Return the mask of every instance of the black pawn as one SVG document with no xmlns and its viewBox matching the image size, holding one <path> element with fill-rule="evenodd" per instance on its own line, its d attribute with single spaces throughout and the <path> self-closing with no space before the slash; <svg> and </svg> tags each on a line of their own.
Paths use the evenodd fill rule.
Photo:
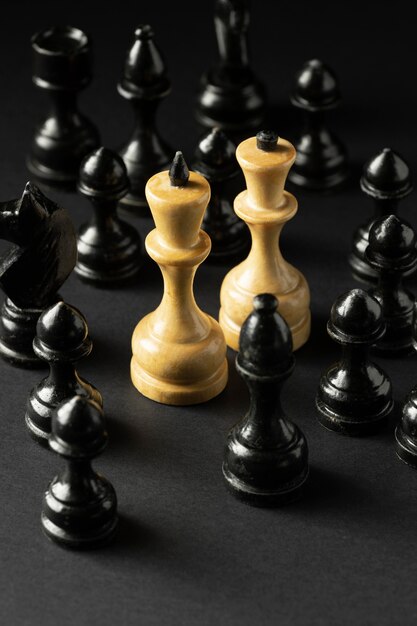
<svg viewBox="0 0 417 626">
<path fill-rule="evenodd" d="M 368 353 L 370 346 L 380 339 L 385 330 L 381 307 L 377 301 L 366 292 L 360 289 L 354 289 L 338 297 L 332 307 L 327 329 L 330 337 L 340 344 L 343 350 L 341 359 L 324 372 L 320 380 L 316 401 L 319 422 L 328 429 L 348 436 L 371 434 L 384 424 L 393 407 L 391 382 L 383 370 L 377 365 L 369 360 Z"/>
<path fill-rule="evenodd" d="M 411 193 L 413 186 L 409 167 L 401 157 L 390 148 L 385 148 L 365 164 L 360 182 L 361 190 L 374 200 L 374 216 L 356 230 L 353 239 L 353 243 L 349 261 L 354 277 L 368 283 L 376 283 L 378 278 L 378 272 L 371 267 L 365 257 L 365 251 L 369 241 L 369 232 L 373 223 L 377 219 L 387 215 L 396 214 L 399 201 Z"/>
<path fill-rule="evenodd" d="M 325 121 L 325 112 L 338 106 L 341 98 L 337 79 L 333 71 L 319 60 L 315 59 L 307 62 L 297 74 L 295 87 L 291 96 L 291 101 L 293 105 L 305 111 L 305 126 L 301 135 L 295 144 L 297 152 L 296 160 L 289 174 L 289 180 L 296 185 L 315 191 L 327 191 L 339 186 L 347 179 L 349 173 L 345 148 L 340 141 L 328 128 Z"/>
<path fill-rule="evenodd" d="M 49 364 L 50 374 L 32 389 L 27 402 L 25 420 L 31 435 L 38 443 L 46 444 L 51 431 L 52 416 L 57 407 L 65 400 L 75 395 L 82 396 L 93 400 L 101 405 L 102 401 L 100 393 L 90 384 L 81 378 L 75 369 L 75 363 L 89 355 L 92 349 L 92 342 L 88 334 L 88 328 L 85 319 L 77 309 L 61 301 L 43 312 L 37 323 L 37 334 L 33 344 L 35 354 Z"/>
<path fill-rule="evenodd" d="M 119 155 L 105 148 L 100 148 L 85 158 L 81 166 L 78 187 L 79 192 L 90 200 L 93 208 L 93 215 L 89 222 L 81 226 L 78 237 L 78 258 L 75 271 L 83 279 L 96 284 L 117 284 L 129 279 L 136 275 L 143 261 L 141 237 L 134 227 L 119 218 L 117 212 L 117 203 L 129 190 L 129 180 L 124 162 Z"/>
<path fill-rule="evenodd" d="M 378 284 L 368 292 L 380 302 L 387 331 L 374 347 L 376 351 L 388 355 L 396 355 L 413 351 L 413 318 L 415 302 L 414 295 L 403 286 L 403 278 L 415 270 L 417 263 L 416 240 L 415 234 L 411 226 L 394 215 L 390 215 L 374 221 L 369 233 L 369 244 L 365 251 L 365 258 L 378 275 Z"/>
<path fill-rule="evenodd" d="M 124 69 L 123 77 L 118 85 L 118 91 L 123 98 L 130 101 L 133 108 L 135 120 L 133 133 L 128 143 L 119 151 L 126 165 L 131 185 L 130 191 L 120 199 L 120 203 L 124 208 L 129 209 L 138 214 L 150 215 L 145 196 L 145 186 L 148 179 L 157 172 L 168 168 L 172 159 L 173 151 L 160 137 L 157 130 L 155 120 L 157 108 L 161 100 L 169 94 L 171 87 L 166 72 L 165 62 L 159 49 L 153 39 L 154 35 L 150 25 L 141 25 L 136 29 L 134 42 L 128 54 Z"/>
<path fill-rule="evenodd" d="M 43 310 L 60 299 L 57 292 L 74 268 L 77 254 L 76 235 L 70 216 L 66 211 L 50 200 L 33 184 L 27 183 L 23 195 L 18 199 L 0 203 L 0 238 L 12 243 L 12 247 L 0 256 L 0 285 L 7 297 L 0 311 L 0 356 L 14 365 L 25 367 L 40 367 L 44 364 L 33 351 L 33 340 L 36 334 L 36 324 Z"/>
<path fill-rule="evenodd" d="M 417 469 L 417 389 L 413 389 L 409 395 L 403 407 L 401 419 L 395 430 L 395 446 L 396 452 L 400 459 L 412 467 Z"/>
<path fill-rule="evenodd" d="M 258 128 L 263 120 L 265 108 L 265 93 L 264 88 L 254 74 L 250 66 L 248 35 L 250 17 L 248 4 L 247 0 L 216 0 L 214 14 L 214 22 L 219 58 L 218 65 L 204 74 L 201 79 L 199 92 L 197 97 L 196 112 L 197 120 L 204 126 L 210 128 L 216 126 L 239 135 L 243 132 Z"/>
<path fill-rule="evenodd" d="M 212 243 L 212 247 L 208 260 L 221 262 L 228 259 L 236 259 L 244 256 L 249 247 L 250 238 L 249 231 L 245 223 L 237 217 L 233 209 L 232 202 L 237 193 L 243 189 L 240 170 L 235 155 L 236 147 L 219 128 L 214 128 L 202 137 L 196 150 L 192 169 L 205 177 L 209 182 L 211 189 L 211 198 L 204 216 L 202 227 L 209 235 Z"/>
<path fill-rule="evenodd" d="M 249 388 L 250 398 L 250 407 L 244 418 L 230 431 L 225 451 L 223 472 L 227 485 L 235 495 L 253 505 L 266 506 L 284 504 L 298 498 L 308 475 L 308 447 L 304 435 L 295 424 L 287 419 L 281 406 L 280 397 L 283 384 L 293 371 L 295 362 L 292 352 L 292 336 L 287 324 L 277 311 L 277 300 L 272 294 L 262 294 L 254 297 L 254 309 L 242 326 L 236 365 L 237 370 Z"/>
<path fill-rule="evenodd" d="M 32 39 L 33 73 L 33 83 L 48 94 L 51 100 L 51 111 L 47 118 L 36 128 L 27 162 L 29 170 L 41 181 L 48 185 L 74 188 L 77 179 L 79 167 L 83 157 L 99 145 L 99 135 L 95 126 L 77 110 L 77 94 L 91 82 L 91 43 L 89 37 L 81 30 L 68 26 L 55 26 L 34 35 Z"/>
<path fill-rule="evenodd" d="M 76 549 L 93 548 L 110 540 L 114 534 L 118 522 L 116 493 L 111 483 L 92 469 L 91 460 L 100 454 L 107 443 L 108 436 L 106 431 L 103 410 L 93 401 L 77 395 L 62 404 L 54 414 L 52 422 L 52 433 L 49 440 L 49 447 L 66 460 L 66 467 L 49 485 L 44 495 L 41 522 L 44 531 L 49 538 L 65 547 Z"/>
</svg>

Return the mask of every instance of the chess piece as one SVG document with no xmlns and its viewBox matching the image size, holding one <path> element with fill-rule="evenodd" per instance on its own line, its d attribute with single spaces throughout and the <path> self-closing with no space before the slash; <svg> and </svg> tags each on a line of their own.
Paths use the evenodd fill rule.
<svg viewBox="0 0 417 626">
<path fill-rule="evenodd" d="M 227 380 L 226 344 L 220 327 L 216 321 L 197 307 L 192 290 L 193 279 L 197 268 L 210 253 L 210 240 L 207 234 L 199 228 L 210 197 L 209 183 L 200 175 L 188 170 L 181 152 L 177 152 L 169 171 L 158 173 L 149 180 L 146 186 L 146 194 L 156 227 L 146 238 L 145 245 L 148 253 L 159 265 L 164 278 L 164 294 L 159 307 L 140 321 L 133 334 L 132 345 L 131 377 L 133 383 L 142 394 L 151 399 L 165 404 L 184 405 L 204 402 L 218 395 L 225 387 Z"/>
<path fill-rule="evenodd" d="M 28 182 L 20 199 L 0 203 L 0 237 L 15 245 L 0 256 L 0 285 L 7 296 L 0 312 L 0 355 L 14 365 L 26 367 L 40 367 L 44 364 L 34 353 L 32 345 L 36 332 L 36 324 L 43 310 L 60 299 L 57 292 L 73 269 L 76 261 L 76 234 L 71 220 L 67 212 L 42 194 L 35 185 Z"/>
<path fill-rule="evenodd" d="M 290 327 L 293 337 L 294 349 L 297 349 L 307 341 L 310 331 L 309 288 L 303 275 L 291 265 L 283 259 L 278 243 L 283 225 L 294 216 L 297 210 L 297 202 L 295 197 L 284 189 L 285 180 L 289 170 L 295 159 L 296 152 L 292 144 L 269 131 L 261 131 L 257 136 L 243 141 L 237 148 L 236 156 L 245 176 L 247 188 L 236 197 L 234 207 L 236 214 L 248 224 L 252 238 L 252 247 L 247 258 L 228 273 L 223 282 L 220 295 L 221 305 L 219 317 L 220 324 L 225 334 L 227 344 L 233 349 L 237 350 L 241 326 L 251 311 L 254 296 L 258 293 L 271 293 L 278 298 L 280 312 Z"/>
<path fill-rule="evenodd" d="M 396 355 L 413 351 L 413 316 L 415 304 L 415 296 L 402 285 L 404 276 L 413 272 L 417 264 L 416 239 L 415 234 L 411 226 L 394 215 L 390 215 L 374 221 L 369 233 L 369 244 L 365 251 L 365 258 L 373 269 L 377 271 L 379 277 L 377 286 L 368 292 L 380 303 L 386 327 L 386 333 L 375 343 L 374 350 L 387 355 Z"/>
<path fill-rule="evenodd" d="M 145 194 L 145 186 L 148 179 L 155 173 L 168 168 L 174 152 L 159 136 L 155 123 L 156 112 L 159 104 L 170 92 L 170 83 L 166 73 L 165 63 L 159 49 L 153 39 L 154 35 L 150 25 L 141 25 L 136 29 L 134 42 L 128 54 L 122 79 L 118 86 L 118 90 L 121 96 L 131 102 L 135 118 L 133 133 L 128 143 L 121 149 L 120 153 L 126 165 L 131 185 L 130 191 L 120 199 L 121 206 L 135 213 L 149 215 Z"/>
<path fill-rule="evenodd" d="M 307 62 L 297 74 L 295 87 L 291 97 L 291 102 L 294 106 L 305 110 L 306 120 L 304 131 L 296 143 L 297 157 L 294 165 L 289 175 L 289 180 L 296 185 L 305 188 L 316 191 L 323 191 L 330 190 L 344 183 L 349 173 L 345 148 L 337 137 L 328 129 L 324 119 L 325 112 L 338 106 L 340 99 L 340 93 L 337 79 L 333 71 L 319 60 L 314 59 Z"/>
<path fill-rule="evenodd" d="M 338 433 L 355 436 L 373 433 L 384 424 L 393 407 L 391 382 L 383 370 L 368 358 L 369 347 L 379 340 L 385 331 L 381 307 L 377 300 L 361 289 L 353 289 L 337 298 L 332 307 L 327 329 L 331 338 L 342 345 L 343 350 L 341 360 L 333 364 L 321 375 L 316 401 L 319 422 L 325 427 Z"/>
<path fill-rule="evenodd" d="M 99 145 L 99 133 L 90 120 L 78 112 L 76 100 L 78 92 L 87 86 L 91 80 L 91 43 L 89 37 L 79 29 L 68 26 L 55 26 L 36 34 L 32 37 L 33 71 L 33 81 L 36 86 L 48 93 L 51 99 L 51 110 L 49 116 L 36 128 L 27 162 L 30 172 L 46 185 L 73 188 L 77 180 L 79 167 L 83 157 Z"/>
<path fill-rule="evenodd" d="M 37 322 L 37 334 L 33 343 L 34 352 L 40 359 L 44 359 L 50 366 L 50 374 L 32 389 L 27 402 L 25 420 L 30 433 L 37 442 L 47 444 L 51 429 L 52 416 L 58 406 L 64 401 L 75 395 L 82 396 L 93 400 L 102 406 L 102 399 L 100 394 L 95 388 L 80 377 L 75 369 L 74 364 L 84 357 L 89 355 L 92 349 L 92 343 L 89 337 L 87 323 L 81 313 L 73 307 L 61 301 L 44 311 Z"/>
<path fill-rule="evenodd" d="M 197 98 L 196 115 L 197 119 L 202 125 L 210 128 L 216 126 L 231 132 L 241 132 L 259 127 L 263 119 L 265 106 L 265 95 L 264 88 L 255 76 L 249 64 L 248 33 L 250 15 L 247 0 L 216 0 L 214 20 L 219 57 L 219 64 L 202 76 L 199 91 Z"/>
<path fill-rule="evenodd" d="M 78 258 L 75 271 L 83 279 L 96 284 L 118 284 L 136 275 L 142 263 L 142 244 L 140 236 L 135 228 L 117 216 L 117 202 L 127 193 L 129 182 L 125 165 L 120 156 L 108 149 L 101 147 L 86 157 L 81 166 L 78 187 L 79 192 L 91 201 L 93 209 L 93 215 L 89 222 L 81 226 L 78 237 Z"/>
<path fill-rule="evenodd" d="M 401 419 L 395 430 L 395 446 L 396 452 L 399 458 L 413 468 L 417 468 L 417 387 L 410 392 L 403 407 Z"/>
<path fill-rule="evenodd" d="M 260 294 L 253 299 L 254 309 L 242 326 L 236 363 L 237 370 L 250 390 L 250 407 L 243 419 L 230 431 L 224 456 L 223 471 L 226 483 L 233 493 L 251 504 L 262 505 L 284 504 L 298 497 L 308 475 L 308 447 L 304 435 L 294 423 L 288 420 L 281 406 L 280 397 L 283 384 L 294 370 L 294 358 L 292 352 L 292 336 L 287 324 L 277 311 L 277 300 L 272 294 Z"/>
<path fill-rule="evenodd" d="M 62 404 L 54 414 L 52 421 L 52 431 L 49 443 L 50 448 L 66 461 L 66 468 L 51 481 L 44 495 L 41 519 L 43 530 L 50 539 L 66 547 L 76 549 L 93 548 L 106 542 L 112 538 L 117 526 L 117 496 L 111 483 L 92 469 L 91 460 L 102 452 L 107 442 L 108 436 L 106 430 L 103 412 L 100 406 L 93 401 L 84 397 L 74 396 Z"/>
<path fill-rule="evenodd" d="M 389 148 L 385 148 L 365 164 L 360 182 L 361 190 L 374 200 L 374 216 L 356 230 L 354 235 L 352 248 L 349 261 L 354 277 L 365 282 L 375 284 L 378 279 L 378 272 L 371 267 L 365 257 L 365 251 L 369 242 L 369 232 L 374 221 L 384 216 L 396 214 L 399 201 L 411 193 L 413 186 L 409 167 L 399 155 Z"/>
<path fill-rule="evenodd" d="M 194 157 L 193 170 L 202 175 L 208 180 L 211 190 L 211 198 L 203 219 L 202 229 L 210 236 L 212 248 L 207 261 L 221 262 L 228 259 L 239 258 L 248 251 L 250 239 L 249 231 L 245 223 L 237 217 L 233 210 L 231 200 L 236 194 L 239 189 L 241 180 L 241 172 L 235 156 L 235 146 L 219 128 L 215 128 L 203 136 L 199 143 Z"/>
</svg>

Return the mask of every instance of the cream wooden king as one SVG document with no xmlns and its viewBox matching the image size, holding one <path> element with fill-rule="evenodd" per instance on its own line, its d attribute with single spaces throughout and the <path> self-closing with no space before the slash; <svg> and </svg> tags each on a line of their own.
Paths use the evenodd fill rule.
<svg viewBox="0 0 417 626">
<path fill-rule="evenodd" d="M 210 187 L 205 178 L 193 172 L 189 172 L 181 153 L 177 153 L 170 170 L 158 173 L 148 180 L 145 192 L 155 223 L 156 228 L 147 236 L 145 244 L 148 254 L 159 264 L 164 280 L 164 295 L 158 308 L 143 318 L 137 325 L 132 338 L 131 378 L 134 385 L 146 397 L 165 404 L 182 405 L 204 402 L 219 394 L 225 388 L 228 374 L 225 339 L 218 322 L 198 308 L 193 295 L 193 280 L 197 268 L 209 254 L 211 244 L 209 236 L 199 228 L 210 197 Z"/>
<path fill-rule="evenodd" d="M 308 285 L 303 275 L 283 258 L 279 246 L 279 237 L 284 224 L 294 216 L 297 210 L 297 199 L 284 189 L 286 178 L 296 156 L 296 150 L 291 143 L 268 131 L 261 131 L 258 135 L 241 142 L 237 149 L 236 156 L 245 176 L 247 188 L 236 197 L 234 207 L 236 214 L 248 224 L 251 233 L 252 245 L 248 258 L 227 273 L 222 285 L 220 297 L 221 304 L 219 320 L 228 344 L 232 349 L 237 350 L 241 325 L 252 310 L 254 296 L 261 293 L 271 293 L 277 297 L 279 304 L 279 311 L 290 326 L 295 351 L 307 341 L 310 331 L 310 297 Z"/>
</svg>

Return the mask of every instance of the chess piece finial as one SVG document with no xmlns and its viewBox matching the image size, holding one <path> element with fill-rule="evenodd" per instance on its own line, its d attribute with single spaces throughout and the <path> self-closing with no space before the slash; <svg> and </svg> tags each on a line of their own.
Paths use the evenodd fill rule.
<svg viewBox="0 0 417 626">
<path fill-rule="evenodd" d="M 339 139 L 328 129 L 324 121 L 325 112 L 338 106 L 341 98 L 337 79 L 333 71 L 321 61 L 316 58 L 305 63 L 301 70 L 296 74 L 295 85 L 291 98 L 291 104 L 305 111 L 306 120 L 305 129 L 295 145 L 297 150 L 297 157 L 294 165 L 289 175 L 289 180 L 296 185 L 316 191 L 326 191 L 342 185 L 346 180 L 349 174 L 346 151 Z"/>
<path fill-rule="evenodd" d="M 210 127 L 217 126 L 229 132 L 240 133 L 260 126 L 263 118 L 265 106 L 265 90 L 254 74 L 249 63 L 248 31 L 250 18 L 247 0 L 217 0 L 215 4 L 214 17 L 215 30 L 219 55 L 219 62 L 216 67 L 205 73 L 202 77 L 196 105 L 196 118 L 203 126 Z"/>
<path fill-rule="evenodd" d="M 395 447 L 398 457 L 407 464 L 413 468 L 417 468 L 417 388 L 414 388 L 405 401 L 402 411 L 402 417 L 399 423 L 396 427 L 395 434 Z"/>
<path fill-rule="evenodd" d="M 221 129 L 216 127 L 204 134 L 200 140 L 194 155 L 193 170 L 207 178 L 211 188 L 211 197 L 203 221 L 203 230 L 210 236 L 212 248 L 207 261 L 222 262 L 228 259 L 239 259 L 248 252 L 250 238 L 248 229 L 245 223 L 237 217 L 233 210 L 232 201 L 234 197 L 244 187 L 243 178 L 235 155 L 236 147 Z"/>
<path fill-rule="evenodd" d="M 235 495 L 257 505 L 284 504 L 298 497 L 308 475 L 308 447 L 304 435 L 294 423 L 288 420 L 281 406 L 280 397 L 283 384 L 294 370 L 294 358 L 292 352 L 292 336 L 287 324 L 277 311 L 277 299 L 271 294 L 260 294 L 254 298 L 253 305 L 254 309 L 242 326 L 236 363 L 237 370 L 250 390 L 250 407 L 246 415 L 229 433 L 223 464 L 223 472 L 227 485 Z"/>
<path fill-rule="evenodd" d="M 34 136 L 27 162 L 30 172 L 46 185 L 74 188 L 77 179 L 79 167 L 83 157 L 99 145 L 99 137 L 97 129 L 86 117 L 78 112 L 76 102 L 77 93 L 91 82 L 91 40 L 82 30 L 68 26 L 55 26 L 32 36 L 33 82 L 37 87 L 47 92 L 52 102 L 51 114 L 38 126 Z"/>
<path fill-rule="evenodd" d="M 91 220 L 80 227 L 78 238 L 78 258 L 75 270 L 81 279 L 100 285 L 115 285 L 130 279 L 138 273 L 143 260 L 141 237 L 135 228 L 120 218 L 117 213 L 117 203 L 129 190 L 129 181 L 125 164 L 118 154 L 108 149 L 101 147 L 86 157 L 81 165 L 77 190 L 92 203 L 93 213 Z"/>
<path fill-rule="evenodd" d="M 158 105 L 170 92 L 170 82 L 167 76 L 165 63 L 161 51 L 155 42 L 152 28 L 148 25 L 140 25 L 135 31 L 134 41 L 127 56 L 122 78 L 118 86 L 119 94 L 131 103 L 134 115 L 134 129 L 130 139 L 120 152 L 126 166 L 131 185 L 130 190 L 120 200 L 121 205 L 135 213 L 149 215 L 145 194 L 145 186 L 148 179 L 154 174 L 169 167 L 173 151 L 160 137 L 156 127 L 156 114 Z"/>
<path fill-rule="evenodd" d="M 385 330 L 381 307 L 377 300 L 361 289 L 354 289 L 339 296 L 333 304 L 327 328 L 331 338 L 342 345 L 343 350 L 341 359 L 324 372 L 320 380 L 316 401 L 319 422 L 325 427 L 338 433 L 355 436 L 374 433 L 385 422 L 393 407 L 391 382 L 383 370 L 368 359 L 368 349 L 382 337 Z"/>
<path fill-rule="evenodd" d="M 36 355 L 48 363 L 50 368 L 49 376 L 45 378 L 32 389 L 27 402 L 25 420 L 30 433 L 37 442 L 46 445 L 51 432 L 51 425 L 53 413 L 61 403 L 74 395 L 86 397 L 93 400 L 102 406 L 102 399 L 100 393 L 90 384 L 81 378 L 75 369 L 75 363 L 89 355 L 92 349 L 92 343 L 88 333 L 88 327 L 85 319 L 77 309 L 61 301 L 45 310 L 39 318 L 37 325 L 37 333 L 33 343 L 33 348 Z"/>
<path fill-rule="evenodd" d="M 43 310 L 59 299 L 57 292 L 74 268 L 77 253 L 75 231 L 68 213 L 44 195 L 36 186 L 28 182 L 20 199 L 0 203 L 0 238 L 10 242 L 14 245 L 0 256 L 0 285 L 7 297 L 0 311 L 0 355 L 13 364 L 25 367 L 38 367 L 43 365 L 33 351 L 32 345 L 36 332 L 37 321 Z"/>
<path fill-rule="evenodd" d="M 169 171 L 170 182 L 171 186 L 181 187 L 185 187 L 187 185 L 189 178 L 189 170 L 181 151 L 177 151 L 171 164 Z"/>
<path fill-rule="evenodd" d="M 377 285 L 370 290 L 370 294 L 380 302 L 386 326 L 386 332 L 376 344 L 373 349 L 389 356 L 413 351 L 413 319 L 415 304 L 415 296 L 402 285 L 403 277 L 415 271 L 417 264 L 416 237 L 411 226 L 394 215 L 390 215 L 378 219 L 374 221 L 369 233 L 369 244 L 365 251 L 365 258 L 373 269 L 377 272 L 379 277 Z"/>
<path fill-rule="evenodd" d="M 227 274 L 222 284 L 220 297 L 221 305 L 219 320 L 226 337 L 227 344 L 234 350 L 238 349 L 239 335 L 241 326 L 252 310 L 253 299 L 257 293 L 271 293 L 276 296 L 280 304 L 280 313 L 287 322 L 293 335 L 294 349 L 297 349 L 307 341 L 310 331 L 309 289 L 303 274 L 283 259 L 278 242 L 283 225 L 294 216 L 297 210 L 297 199 L 283 188 L 291 166 L 295 160 L 296 152 L 291 143 L 273 133 L 268 132 L 246 140 L 239 145 L 236 152 L 237 159 L 244 173 L 247 189 L 237 196 L 234 203 L 235 212 L 249 227 L 252 238 L 252 246 L 248 257 Z M 259 136 L 261 136 L 261 145 L 269 137 L 267 150 L 258 147 Z"/>
<path fill-rule="evenodd" d="M 409 195 L 413 188 L 410 170 L 407 164 L 400 155 L 390 148 L 384 148 L 365 164 L 360 182 L 360 186 L 363 192 L 374 200 L 374 216 L 359 227 L 354 234 L 352 249 L 349 258 L 349 263 L 355 278 L 365 282 L 375 284 L 378 279 L 378 272 L 370 266 L 365 257 L 365 251 L 369 241 L 369 232 L 374 221 L 387 215 L 396 215 L 399 201 Z"/>
<path fill-rule="evenodd" d="M 108 436 L 106 431 L 103 412 L 99 405 L 86 397 L 74 396 L 60 405 L 52 418 L 52 431 L 49 441 L 50 448 L 66 460 L 66 467 L 49 485 L 44 496 L 41 521 L 44 532 L 52 540 L 68 548 L 79 549 L 93 548 L 106 542 L 112 538 L 117 526 L 117 496 L 111 483 L 92 469 L 91 460 L 100 454 L 106 445 Z"/>
<path fill-rule="evenodd" d="M 219 394 L 225 387 L 227 380 L 226 346 L 221 328 L 215 320 L 200 310 L 195 301 L 192 288 L 193 280 L 197 268 L 210 252 L 210 240 L 207 234 L 200 229 L 204 212 L 210 198 L 210 187 L 205 178 L 190 170 L 187 184 L 182 186 L 172 185 L 168 170 L 153 176 L 146 185 L 146 195 L 155 223 L 156 228 L 147 236 L 145 244 L 148 254 L 159 264 L 164 280 L 164 294 L 159 307 L 140 321 L 133 334 L 132 345 L 131 377 L 133 383 L 142 394 L 151 399 L 165 404 L 184 405 L 204 402 Z M 183 163 L 180 169 L 180 182 L 184 182 L 187 169 Z"/>
</svg>

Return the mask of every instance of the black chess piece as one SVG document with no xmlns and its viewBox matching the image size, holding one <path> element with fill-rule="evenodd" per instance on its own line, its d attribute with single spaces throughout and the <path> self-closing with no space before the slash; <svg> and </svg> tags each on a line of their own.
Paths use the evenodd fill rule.
<svg viewBox="0 0 417 626">
<path fill-rule="evenodd" d="M 105 148 L 101 147 L 86 157 L 81 165 L 78 186 L 79 192 L 90 200 L 93 208 L 93 214 L 90 221 L 81 226 L 78 237 L 78 257 L 75 270 L 81 279 L 97 284 L 119 284 L 135 276 L 138 272 L 143 261 L 142 242 L 138 230 L 117 216 L 117 203 L 129 190 L 129 181 L 125 164 L 119 155 Z"/>
<path fill-rule="evenodd" d="M 199 91 L 197 96 L 196 113 L 197 120 L 204 126 L 210 128 L 217 126 L 227 131 L 239 134 L 252 129 L 258 129 L 262 122 L 265 110 L 265 91 L 263 86 L 255 76 L 250 66 L 248 38 L 248 31 L 250 18 L 248 0 L 215 0 L 214 21 L 219 57 L 218 65 L 204 74 L 201 79 Z"/>
<path fill-rule="evenodd" d="M 118 90 L 121 96 L 132 103 L 135 118 L 133 134 L 127 144 L 119 151 L 126 165 L 131 185 L 129 192 L 121 198 L 120 203 L 123 207 L 139 215 L 151 216 L 145 197 L 145 186 L 148 179 L 153 175 L 161 170 L 168 169 L 174 152 L 162 139 L 157 131 L 155 119 L 158 105 L 170 92 L 170 82 L 167 76 L 165 63 L 160 50 L 154 40 L 154 34 L 150 25 L 140 25 L 135 32 L 135 39 L 127 57 L 122 78 L 118 86 Z"/>
<path fill-rule="evenodd" d="M 51 431 L 52 416 L 57 407 L 64 401 L 76 395 L 86 397 L 93 400 L 98 404 L 102 406 L 102 399 L 100 393 L 90 384 L 81 378 L 75 369 L 75 363 L 89 355 L 92 349 L 92 342 L 88 334 L 88 327 L 85 319 L 77 309 L 61 301 L 44 311 L 37 322 L 37 334 L 33 343 L 34 352 L 41 359 L 45 360 L 50 365 L 50 374 L 32 389 L 27 402 L 25 420 L 30 433 L 36 441 L 46 445 Z"/>
<path fill-rule="evenodd" d="M 395 446 L 396 452 L 399 458 L 413 468 L 417 468 L 417 388 L 414 388 L 409 394 L 404 404 L 402 412 L 402 417 L 395 430 Z"/>
<path fill-rule="evenodd" d="M 66 460 L 66 467 L 49 485 L 44 496 L 41 520 L 43 529 L 49 538 L 65 547 L 76 549 L 94 548 L 110 540 L 114 534 L 118 523 L 116 493 L 110 482 L 92 469 L 91 460 L 100 454 L 107 443 L 108 436 L 106 430 L 103 412 L 100 406 L 92 400 L 77 395 L 63 403 L 53 415 L 52 424 L 52 431 L 49 441 L 50 448 Z"/>
<path fill-rule="evenodd" d="M 77 180 L 79 167 L 83 157 L 99 145 L 99 134 L 92 122 L 77 110 L 77 94 L 91 82 L 91 39 L 81 30 L 68 26 L 55 26 L 34 35 L 32 39 L 33 73 L 33 81 L 36 86 L 48 93 L 51 100 L 51 109 L 47 118 L 37 126 L 27 161 L 30 172 L 40 181 L 50 186 L 74 188 Z"/>
<path fill-rule="evenodd" d="M 230 259 L 237 259 L 244 256 L 248 251 L 250 243 L 250 234 L 246 225 L 234 212 L 232 202 L 237 193 L 244 188 L 240 169 L 235 156 L 236 147 L 228 138 L 223 131 L 216 127 L 204 135 L 200 140 L 195 153 L 192 169 L 205 177 L 211 185 L 211 198 L 203 219 L 202 227 L 210 237 L 212 246 L 208 261 L 219 262 Z"/>
<path fill-rule="evenodd" d="M 224 455 L 223 472 L 227 485 L 235 495 L 251 504 L 263 506 L 284 504 L 298 498 L 308 475 L 308 447 L 304 435 L 294 423 L 288 420 L 281 406 L 280 397 L 283 383 L 293 372 L 295 361 L 292 351 L 292 337 L 288 325 L 277 311 L 277 299 L 271 294 L 260 294 L 254 298 L 254 309 L 243 324 L 240 335 L 239 350 L 236 360 L 237 371 L 248 386 L 251 400 L 249 410 L 243 419 L 230 431 Z"/>
<path fill-rule="evenodd" d="M 24 367 L 40 367 L 44 364 L 34 353 L 32 345 L 36 332 L 36 324 L 43 310 L 60 299 L 57 292 L 75 266 L 77 252 L 75 231 L 68 213 L 41 193 L 35 185 L 28 182 L 20 199 L 0 203 L 0 237 L 14 244 L 12 248 L 0 256 L 0 284 L 7 297 L 0 311 L 0 355 L 13 364 Z"/>
<path fill-rule="evenodd" d="M 291 96 L 291 104 L 305 111 L 305 128 L 295 144 L 297 154 L 295 162 L 289 174 L 289 180 L 296 185 L 315 191 L 327 191 L 342 185 L 346 180 L 349 174 L 346 150 L 342 143 L 328 128 L 325 122 L 325 112 L 338 106 L 341 98 L 337 79 L 333 71 L 319 60 L 314 59 L 307 62 L 296 75 L 295 86 Z"/>
<path fill-rule="evenodd" d="M 365 164 L 360 182 L 361 190 L 374 200 L 374 216 L 358 228 L 354 234 L 352 248 L 349 258 L 349 263 L 355 278 L 362 281 L 373 284 L 378 281 L 378 272 L 371 267 L 365 257 L 365 251 L 369 241 L 369 232 L 373 223 L 377 219 L 387 215 L 396 215 L 399 201 L 409 195 L 413 188 L 410 170 L 406 162 L 395 152 L 389 148 L 385 148 Z"/>
<path fill-rule="evenodd" d="M 416 236 L 411 226 L 394 215 L 390 215 L 374 221 L 369 233 L 369 244 L 365 251 L 365 258 L 373 269 L 377 272 L 379 277 L 377 286 L 370 289 L 369 293 L 380 303 L 386 327 L 386 332 L 376 343 L 373 349 L 386 355 L 398 355 L 413 351 L 413 319 L 415 303 L 415 296 L 403 286 L 403 277 L 413 272 L 417 266 Z"/>
<path fill-rule="evenodd" d="M 342 358 L 321 375 L 316 400 L 319 422 L 327 428 L 339 433 L 352 436 L 371 434 L 378 430 L 385 422 L 393 407 L 391 382 L 383 370 L 368 358 L 369 347 L 381 338 L 385 330 L 381 307 L 377 300 L 361 289 L 353 289 L 338 297 L 332 307 L 327 329 L 331 338 L 343 346 Z"/>
</svg>

